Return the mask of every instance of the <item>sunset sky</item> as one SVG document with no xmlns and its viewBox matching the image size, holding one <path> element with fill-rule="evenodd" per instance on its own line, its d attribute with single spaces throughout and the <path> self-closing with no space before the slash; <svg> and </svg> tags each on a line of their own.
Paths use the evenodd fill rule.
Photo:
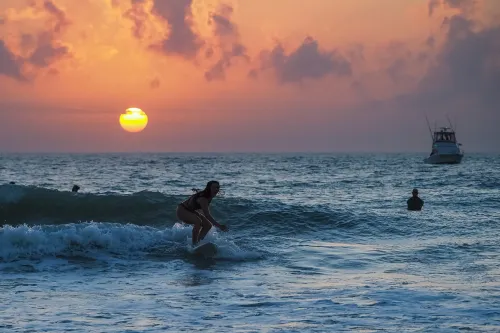
<svg viewBox="0 0 500 333">
<path fill-rule="evenodd" d="M 430 138 L 425 118 L 440 125 L 447 125 L 446 114 L 457 124 L 457 136 L 466 152 L 500 152 L 500 1 L 494 0 L 188 0 L 0 0 L 0 152 L 122 152 L 146 151 L 191 152 L 249 151 L 430 152 Z M 146 112 L 149 120 L 146 129 L 139 133 L 129 133 L 120 128 L 119 117 L 128 107 L 138 107 Z"/>
</svg>

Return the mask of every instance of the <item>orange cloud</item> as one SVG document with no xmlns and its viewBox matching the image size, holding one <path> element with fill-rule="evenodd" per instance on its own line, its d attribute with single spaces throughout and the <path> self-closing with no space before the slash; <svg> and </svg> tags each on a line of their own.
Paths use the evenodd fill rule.
<svg viewBox="0 0 500 333">
<path fill-rule="evenodd" d="M 3 67 L 8 66 L 12 68 L 9 76 L 23 81 L 27 78 L 33 79 L 37 73 L 37 68 L 44 68 L 49 67 L 59 60 L 71 56 L 71 53 L 68 46 L 61 42 L 60 37 L 66 30 L 70 24 L 64 11 L 59 8 L 51 1 L 47 0 L 42 3 L 32 2 L 30 6 L 19 11 L 11 9 L 6 11 L 5 18 L 6 25 L 20 21 L 30 21 L 41 19 L 44 21 L 44 27 L 34 32 L 27 32 L 19 31 L 17 45 L 19 45 L 19 50 L 8 49 L 5 42 L 1 40 L 5 56 L 3 61 Z"/>
</svg>

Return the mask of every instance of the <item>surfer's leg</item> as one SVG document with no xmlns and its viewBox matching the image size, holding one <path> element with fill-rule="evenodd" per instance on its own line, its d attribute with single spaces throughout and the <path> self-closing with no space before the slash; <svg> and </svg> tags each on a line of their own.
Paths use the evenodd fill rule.
<svg viewBox="0 0 500 333">
<path fill-rule="evenodd" d="M 200 232 L 202 225 L 202 221 L 201 219 L 196 213 L 188 211 L 188 210 L 181 206 L 178 206 L 176 213 L 178 219 L 184 222 L 185 223 L 193 225 L 192 236 L 192 244 L 194 245 L 198 243 L 200 239 Z"/>
<path fill-rule="evenodd" d="M 203 240 L 208 233 L 212 227 L 212 225 L 210 221 L 203 216 L 200 216 L 202 220 L 201 225 L 201 230 L 199 236 L 199 240 Z"/>
<path fill-rule="evenodd" d="M 201 221 L 200 221 L 193 226 L 192 235 L 192 244 L 195 245 L 199 242 L 201 238 L 200 239 Z"/>
</svg>

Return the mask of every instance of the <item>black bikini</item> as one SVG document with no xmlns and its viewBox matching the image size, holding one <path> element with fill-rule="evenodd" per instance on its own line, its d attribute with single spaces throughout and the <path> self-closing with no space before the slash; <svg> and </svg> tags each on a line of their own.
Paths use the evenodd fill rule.
<svg viewBox="0 0 500 333">
<path fill-rule="evenodd" d="M 190 212 L 191 212 L 197 215 L 197 216 L 201 216 L 201 215 L 197 210 L 201 209 L 201 205 L 197 202 L 198 197 L 203 193 L 201 192 L 200 192 L 193 195 L 188 199 L 187 204 L 183 202 L 179 204 L 181 206 Z M 211 200 L 212 199 L 209 199 L 209 204 Z"/>
</svg>

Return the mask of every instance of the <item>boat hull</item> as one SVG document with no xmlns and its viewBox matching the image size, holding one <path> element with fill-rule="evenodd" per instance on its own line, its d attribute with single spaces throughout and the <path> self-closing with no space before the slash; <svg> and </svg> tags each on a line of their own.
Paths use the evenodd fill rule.
<svg viewBox="0 0 500 333">
<path fill-rule="evenodd" d="M 428 164 L 457 164 L 461 163 L 463 156 L 463 154 L 434 154 L 424 159 L 424 162 Z"/>
</svg>

